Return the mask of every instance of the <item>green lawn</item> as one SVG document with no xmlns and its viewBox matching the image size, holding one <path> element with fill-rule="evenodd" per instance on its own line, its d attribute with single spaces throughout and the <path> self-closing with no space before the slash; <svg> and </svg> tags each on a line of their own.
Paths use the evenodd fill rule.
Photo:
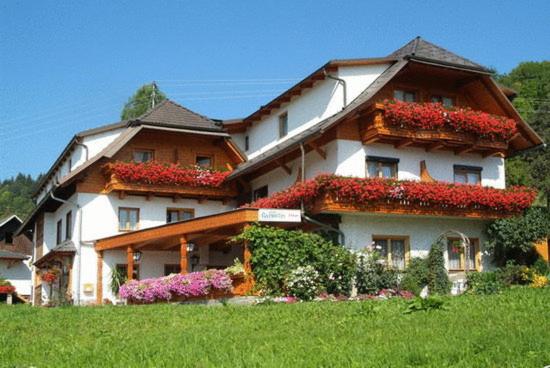
<svg viewBox="0 0 550 368">
<path fill-rule="evenodd" d="M 550 363 L 550 289 L 534 289 L 522 288 L 509 290 L 500 296 L 464 296 L 447 299 L 448 309 L 403 315 L 406 305 L 402 300 L 279 305 L 210 307 L 198 306 L 166 305 L 119 307 L 112 306 L 80 308 L 72 307 L 49 309 L 20 306 L 0 306 L 0 367 L 80 367 L 84 366 L 151 367 L 270 366 L 291 368 L 298 366 L 321 367 L 351 366 L 362 367 L 447 366 L 470 367 L 542 367 Z"/>
</svg>

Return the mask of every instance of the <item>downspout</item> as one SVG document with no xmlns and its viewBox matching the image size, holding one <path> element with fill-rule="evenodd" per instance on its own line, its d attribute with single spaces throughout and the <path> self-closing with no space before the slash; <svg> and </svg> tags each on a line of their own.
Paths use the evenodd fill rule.
<svg viewBox="0 0 550 368">
<path fill-rule="evenodd" d="M 82 207 L 77 203 L 67 200 L 62 199 L 57 197 L 53 194 L 54 190 L 50 191 L 50 197 L 55 200 L 62 203 L 70 205 L 75 206 L 77 210 L 76 212 L 78 217 L 78 234 L 77 251 L 78 259 L 77 259 L 75 280 L 76 286 L 76 291 L 75 304 L 80 306 L 80 298 L 81 262 L 81 248 L 82 244 L 93 244 L 93 242 L 86 242 L 82 240 Z"/>
<path fill-rule="evenodd" d="M 301 202 L 301 213 L 302 217 L 307 221 L 316 225 L 329 231 L 339 233 L 341 245 L 345 247 L 345 234 L 339 229 L 333 227 L 327 224 L 321 222 L 308 216 L 305 211 L 305 207 L 304 202 L 302 197 Z M 301 159 L 301 182 L 303 183 L 305 180 L 305 151 L 304 147 L 303 142 L 300 143 Z"/>
<path fill-rule="evenodd" d="M 89 157 L 89 149 L 87 145 L 77 140 L 75 143 L 77 145 L 83 147 L 83 148 L 85 151 L 85 161 L 88 161 Z"/>
<path fill-rule="evenodd" d="M 325 76 L 326 77 L 333 80 L 337 81 L 338 83 L 342 85 L 343 89 L 343 110 L 347 105 L 347 85 L 345 80 L 341 78 L 333 76 L 333 75 L 327 73 L 326 69 L 323 69 L 323 72 Z"/>
</svg>

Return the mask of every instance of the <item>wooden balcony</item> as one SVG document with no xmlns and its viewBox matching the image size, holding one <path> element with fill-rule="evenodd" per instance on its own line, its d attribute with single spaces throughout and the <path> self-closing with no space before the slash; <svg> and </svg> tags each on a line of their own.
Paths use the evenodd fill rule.
<svg viewBox="0 0 550 368">
<path fill-rule="evenodd" d="M 119 180 L 117 175 L 109 171 L 108 166 L 105 171 L 106 182 L 102 193 L 106 194 L 113 192 L 118 192 L 120 197 L 127 195 L 144 195 L 148 197 L 153 196 L 158 196 L 171 197 L 175 199 L 180 198 L 190 198 L 202 200 L 212 199 L 221 200 L 229 200 L 237 196 L 238 192 L 235 183 L 228 183 L 218 187 L 180 185 L 158 184 L 136 183 Z"/>
<path fill-rule="evenodd" d="M 445 217 L 454 217 L 478 219 L 495 219 L 508 217 L 514 214 L 493 210 L 450 207 L 435 207 L 429 204 L 412 204 L 410 201 L 402 200 L 398 202 L 394 201 L 382 201 L 367 205 L 354 204 L 341 202 L 336 198 L 327 194 L 322 197 L 317 199 L 312 209 L 312 213 L 355 213 L 360 212 L 380 214 L 405 215 L 413 215 Z"/>
<path fill-rule="evenodd" d="M 395 148 L 412 147 L 419 147 L 423 148 L 428 152 L 439 150 L 451 151 L 458 155 L 469 153 L 477 153 L 484 157 L 495 156 L 505 156 L 509 146 L 508 141 L 493 141 L 481 138 L 476 135 L 448 130 L 418 130 L 407 128 L 402 128 L 392 125 L 385 119 L 384 115 L 385 109 L 383 104 L 377 103 L 363 115 L 360 118 L 360 133 L 363 143 L 380 143 L 393 144 Z"/>
</svg>

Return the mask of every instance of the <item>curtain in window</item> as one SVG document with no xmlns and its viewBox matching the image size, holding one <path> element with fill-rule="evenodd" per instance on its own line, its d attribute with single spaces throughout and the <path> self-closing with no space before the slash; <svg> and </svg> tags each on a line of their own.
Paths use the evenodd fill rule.
<svg viewBox="0 0 550 368">
<path fill-rule="evenodd" d="M 393 268 L 402 270 L 405 269 L 405 241 L 402 239 L 397 240 L 396 238 L 391 241 L 391 250 L 392 264 Z"/>
<path fill-rule="evenodd" d="M 450 241 L 449 240 L 447 249 L 448 253 L 448 263 L 449 269 L 453 270 L 453 269 L 457 270 L 462 268 L 461 265 L 461 252 L 463 248 L 462 247 L 461 243 L 458 241 Z"/>
</svg>

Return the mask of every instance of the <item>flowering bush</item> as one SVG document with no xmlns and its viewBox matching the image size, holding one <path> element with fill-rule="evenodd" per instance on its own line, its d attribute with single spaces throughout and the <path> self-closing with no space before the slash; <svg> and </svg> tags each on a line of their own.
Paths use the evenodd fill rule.
<svg viewBox="0 0 550 368">
<path fill-rule="evenodd" d="M 389 100 L 391 101 L 384 101 L 385 115 L 386 119 L 394 126 L 428 130 L 451 130 L 457 132 L 469 133 L 478 136 L 492 140 L 509 140 L 517 131 L 516 122 L 512 119 L 466 108 L 461 108 L 457 107 L 447 108 L 440 103 L 415 103 Z"/>
<path fill-rule="evenodd" d="M 287 283 L 287 287 L 290 295 L 294 296 L 302 300 L 311 300 L 317 296 L 321 291 L 320 274 L 311 266 L 307 266 L 303 267 L 299 267 L 291 272 L 288 277 Z"/>
<path fill-rule="evenodd" d="M 206 296 L 215 291 L 230 292 L 232 287 L 232 281 L 229 275 L 223 270 L 209 270 L 201 272 L 195 272 L 187 274 L 174 274 L 164 277 L 141 280 L 131 280 L 120 287 L 120 297 L 144 303 L 150 303 L 161 300 L 169 300 L 176 296 L 186 297 L 184 298 Z"/>
<path fill-rule="evenodd" d="M 11 294 L 15 292 L 15 287 L 11 285 L 8 281 L 4 280 L 0 280 L 0 294 Z"/>
<path fill-rule="evenodd" d="M 530 287 L 535 288 L 542 288 L 548 285 L 549 283 L 549 281 L 547 277 L 542 275 L 537 275 L 539 274 L 535 275 L 534 275 L 532 283 L 531 282 Z"/>
<path fill-rule="evenodd" d="M 390 179 L 343 177 L 325 174 L 295 185 L 268 198 L 261 198 L 247 206 L 258 208 L 299 208 L 303 199 L 305 207 L 310 207 L 314 204 L 316 199 L 328 194 L 337 202 L 362 206 L 377 203 L 390 203 L 436 208 L 488 210 L 511 213 L 519 213 L 531 205 L 537 194 L 535 190 L 525 187 L 511 187 L 507 189 L 498 189 L 487 187 L 439 182 L 400 181 Z"/>
<path fill-rule="evenodd" d="M 230 173 L 229 171 L 219 171 L 197 167 L 192 167 L 186 168 L 176 164 L 164 164 L 152 161 L 147 163 L 125 162 L 118 162 L 107 164 L 104 169 L 118 177 L 121 181 L 126 182 L 146 184 L 186 186 L 199 187 L 220 187 Z"/>
</svg>

